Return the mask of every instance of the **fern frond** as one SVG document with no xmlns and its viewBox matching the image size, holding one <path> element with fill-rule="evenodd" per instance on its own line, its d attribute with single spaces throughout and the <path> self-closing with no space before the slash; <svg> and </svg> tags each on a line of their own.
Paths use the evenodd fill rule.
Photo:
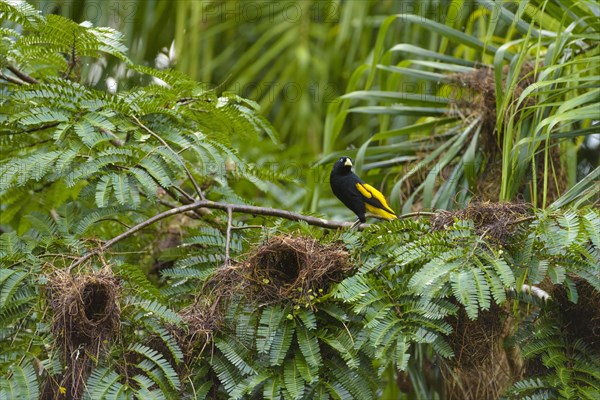
<svg viewBox="0 0 600 400">
<path fill-rule="evenodd" d="M 40 390 L 37 374 L 31 363 L 27 362 L 23 366 L 17 365 L 12 365 L 10 369 L 10 378 L 0 377 L 0 398 L 15 399 L 35 399 L 39 398 Z"/>
<path fill-rule="evenodd" d="M 269 352 L 278 329 L 284 317 L 288 313 L 283 307 L 276 305 L 278 306 L 269 306 L 263 309 L 262 311 L 257 330 L 256 343 L 256 347 L 259 354 L 263 354 Z"/>
<path fill-rule="evenodd" d="M 308 365 L 314 373 L 316 375 L 322 363 L 322 359 L 318 340 L 314 333 L 303 326 L 301 326 L 296 329 L 296 336 L 300 350 L 302 353 Z"/>
<path fill-rule="evenodd" d="M 115 371 L 108 368 L 99 366 L 93 370 L 88 379 L 84 395 L 84 399 L 94 399 L 107 398 L 109 392 L 114 391 L 114 388 L 120 389 L 122 385 L 119 381 L 119 375 Z"/>
<path fill-rule="evenodd" d="M 284 376 L 285 390 L 288 397 L 295 400 L 300 398 L 303 396 L 305 388 L 304 385 L 304 381 L 301 375 L 296 362 L 292 359 L 286 361 L 284 365 L 284 370 L 283 374 Z"/>
<path fill-rule="evenodd" d="M 283 364 L 283 360 L 284 360 L 290 348 L 294 334 L 295 330 L 292 324 L 284 322 L 278 329 L 272 341 L 269 356 L 269 360 L 271 365 L 279 366 Z"/>
<path fill-rule="evenodd" d="M 215 341 L 215 345 L 222 353 L 229 362 L 238 370 L 244 375 L 252 374 L 253 375 L 257 373 L 255 369 L 246 361 L 245 361 L 243 356 L 240 352 L 240 346 L 238 346 L 234 343 L 230 343 L 226 341 L 217 339 Z"/>
<path fill-rule="evenodd" d="M 144 345 L 138 343 L 129 347 L 130 351 L 140 354 L 144 358 L 141 362 L 137 364 L 141 369 L 147 372 L 151 371 L 154 364 L 163 372 L 167 385 L 177 391 L 180 387 L 180 382 L 177 374 L 169 363 L 160 353 Z M 155 383 L 165 386 L 163 382 L 155 380 Z M 160 378 L 160 375 L 154 373 L 154 376 Z"/>
<path fill-rule="evenodd" d="M 138 307 L 149 315 L 151 315 L 174 325 L 178 325 L 182 322 L 181 317 L 170 309 L 155 300 L 145 300 L 134 296 L 130 301 L 132 305 Z"/>
</svg>

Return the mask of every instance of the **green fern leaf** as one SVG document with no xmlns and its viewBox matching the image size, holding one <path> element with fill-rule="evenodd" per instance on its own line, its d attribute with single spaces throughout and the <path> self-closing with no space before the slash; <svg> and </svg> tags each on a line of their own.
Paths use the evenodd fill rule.
<svg viewBox="0 0 600 400">
<path fill-rule="evenodd" d="M 469 318 L 473 320 L 477 318 L 478 310 L 478 300 L 479 296 L 474 277 L 473 271 L 468 271 L 464 270 L 457 273 L 453 273 L 450 279 L 453 292 L 456 299 L 464 306 Z"/>
<path fill-rule="evenodd" d="M 216 354 L 211 357 L 210 363 L 213 369 L 217 375 L 226 392 L 230 393 L 234 389 L 238 382 L 243 379 L 240 375 L 238 370 L 230 363 L 223 359 L 220 354 Z"/>
<path fill-rule="evenodd" d="M 576 240 L 579 233 L 579 217 L 575 211 L 570 210 L 563 213 L 558 216 L 558 222 L 560 227 L 564 230 L 564 234 L 560 236 L 564 238 L 562 245 L 565 248 L 570 246 Z"/>
<path fill-rule="evenodd" d="M 505 287 L 509 288 L 515 286 L 515 278 L 513 272 L 504 259 L 498 258 L 490 258 L 489 261 L 498 275 Z"/>
<path fill-rule="evenodd" d="M 264 354 L 269 352 L 274 339 L 281 322 L 287 312 L 279 306 L 269 306 L 263 310 L 259 321 L 259 325 L 257 330 L 256 343 L 257 350 L 259 354 Z"/>
<path fill-rule="evenodd" d="M 278 366 L 282 364 L 290 347 L 294 333 L 294 328 L 292 324 L 285 321 L 278 329 L 273 339 L 270 351 L 270 361 L 271 365 Z"/>
<path fill-rule="evenodd" d="M 84 399 L 88 400 L 97 399 L 105 399 L 113 386 L 119 386 L 120 388 L 119 376 L 116 372 L 105 367 L 97 367 L 92 372 L 87 381 L 87 384 L 84 393 Z"/>
<path fill-rule="evenodd" d="M 294 358 L 294 362 L 296 363 L 296 367 L 303 379 L 307 384 L 312 384 L 317 383 L 319 379 L 318 370 L 313 368 L 309 365 L 304 357 L 299 353 L 297 353 Z"/>
<path fill-rule="evenodd" d="M 24 366 L 12 365 L 10 369 L 11 374 L 10 378 L 0 378 L 0 398 L 13 399 L 35 399 L 39 398 L 40 390 L 36 372 L 31 363 L 26 363 Z"/>
<path fill-rule="evenodd" d="M 260 388 L 263 383 L 269 379 L 269 375 L 258 374 L 256 375 L 252 375 L 246 378 L 239 383 L 229 394 L 230 398 L 235 399 L 241 399 L 245 396 Z"/>
<path fill-rule="evenodd" d="M 398 370 L 405 371 L 408 365 L 408 362 L 410 358 L 410 354 L 409 351 L 410 347 L 410 343 L 405 336 L 401 336 L 396 338 L 396 344 L 395 355 L 396 367 Z"/>
<path fill-rule="evenodd" d="M 172 367 L 164 358 L 160 353 L 146 346 L 139 343 L 136 343 L 131 346 L 128 349 L 139 354 L 146 359 L 138 364 L 143 370 L 148 371 L 147 365 L 143 361 L 149 360 L 157 366 L 159 367 L 167 379 L 167 384 L 176 390 L 179 390 L 180 384 L 179 377 Z"/>
<path fill-rule="evenodd" d="M 566 272 L 564 267 L 560 265 L 554 264 L 549 264 L 548 267 L 548 274 L 551 280 L 554 284 L 559 284 L 563 283 L 566 277 Z"/>
<path fill-rule="evenodd" d="M 0 287 L 0 310 L 5 309 L 10 303 L 13 299 L 14 295 L 21 286 L 21 285 L 28 275 L 25 271 L 21 270 L 17 270 L 7 276 L 3 275 L 5 276 L 2 283 Z"/>
<path fill-rule="evenodd" d="M 165 167 L 164 164 L 159 157 L 155 155 L 151 155 L 143 159 L 139 164 L 142 168 L 160 184 L 160 186 L 165 188 L 171 186 L 173 182 L 171 175 Z"/>
<path fill-rule="evenodd" d="M 150 399 L 155 400 L 167 400 L 164 394 L 161 390 L 152 390 L 151 388 L 157 386 L 154 382 L 146 376 L 138 374 L 132 377 L 132 381 L 137 383 L 140 387 L 135 392 L 136 398 Z"/>
<path fill-rule="evenodd" d="M 373 373 L 366 368 L 365 367 L 361 373 L 361 367 L 355 371 L 348 371 L 348 373 L 334 375 L 332 381 L 333 386 L 337 389 L 335 393 L 345 393 L 343 398 L 366 399 L 376 398 L 375 392 L 369 383 L 369 380 L 374 378 Z M 335 371 L 343 370 L 343 364 L 341 364 L 339 360 L 335 359 L 329 362 L 328 369 Z"/>
<path fill-rule="evenodd" d="M 304 392 L 304 381 L 298 369 L 296 364 L 293 359 L 289 359 L 291 360 L 287 360 L 284 366 L 284 376 L 285 390 L 288 395 L 290 399 L 300 399 Z"/>
<path fill-rule="evenodd" d="M 34 125 L 46 125 L 57 122 L 69 122 L 69 114 L 60 110 L 53 109 L 46 107 L 33 107 L 25 112 L 18 114 L 14 117 L 21 125 L 25 125 L 27 127 Z"/>
<path fill-rule="evenodd" d="M 91 149 L 103 142 L 105 142 L 111 139 L 111 137 L 102 133 L 97 131 L 96 127 L 87 120 L 83 119 L 78 121 L 73 125 L 74 131 L 81 140 L 81 142 Z"/>
<path fill-rule="evenodd" d="M 296 334 L 298 342 L 299 347 L 303 355 L 309 366 L 315 370 L 315 373 L 321 365 L 322 361 L 319 346 L 318 340 L 313 334 L 313 333 L 303 326 L 301 326 L 296 329 Z"/>
<path fill-rule="evenodd" d="M 308 330 L 313 330 L 317 328 L 317 319 L 315 313 L 308 309 L 301 309 L 296 311 L 295 315 L 300 318 L 300 319 L 304 325 Z"/>
<path fill-rule="evenodd" d="M 582 221 L 586 232 L 590 240 L 597 250 L 600 251 L 600 212 L 594 210 L 590 210 L 583 216 Z"/>
<path fill-rule="evenodd" d="M 340 332 L 338 337 L 332 337 L 331 334 L 323 334 L 318 337 L 324 343 L 328 345 L 338 353 L 344 360 L 349 368 L 353 369 L 358 368 L 360 363 L 358 357 L 358 355 L 351 337 L 348 335 L 351 335 L 344 330 L 343 332 Z"/>
<path fill-rule="evenodd" d="M 217 339 L 215 341 L 215 346 L 222 352 L 226 359 L 232 363 L 241 373 L 245 375 L 250 374 L 257 374 L 257 371 L 246 361 L 243 358 L 236 350 L 232 344 L 225 340 Z"/>
<path fill-rule="evenodd" d="M 138 307 L 145 311 L 151 315 L 171 324 L 176 325 L 180 324 L 182 321 L 180 316 L 168 308 L 158 302 L 159 301 L 153 300 L 151 301 L 142 299 L 134 296 L 133 301 L 133 305 Z"/>
<path fill-rule="evenodd" d="M 271 400 L 277 400 L 281 399 L 282 385 L 281 380 L 279 376 L 275 376 L 270 378 L 266 381 L 264 385 L 262 394 L 264 399 Z"/>
<path fill-rule="evenodd" d="M 442 260 L 436 259 L 429 262 L 413 275 L 409 282 L 409 286 L 418 294 L 422 294 L 426 296 L 434 296 L 436 292 L 440 290 L 440 284 L 447 280 L 450 275 L 457 275 L 452 273 L 452 271 L 460 267 L 459 263 L 454 262 L 444 263 Z"/>
<path fill-rule="evenodd" d="M 142 192 L 151 198 L 155 198 L 158 191 L 159 187 L 150 175 L 144 170 L 140 168 L 134 167 L 129 169 L 129 171 L 139 184 L 140 188 L 143 189 Z"/>
<path fill-rule="evenodd" d="M 140 297 L 152 302 L 155 301 L 163 301 L 164 299 L 159 289 L 154 285 L 137 265 L 124 264 L 120 264 L 117 266 L 113 267 L 113 271 L 128 284 L 130 288 L 134 290 Z M 169 318 L 172 316 L 169 313 Z"/>
<path fill-rule="evenodd" d="M 496 274 L 487 274 L 486 276 L 490 290 L 496 304 L 503 304 L 506 300 L 506 289 Z"/>
<path fill-rule="evenodd" d="M 60 156 L 60 152 L 54 151 L 48 151 L 44 152 L 40 152 L 18 159 L 12 161 L 6 164 L 0 165 L 0 175 L 2 175 L 2 179 L 0 179 L 0 191 L 3 191 L 11 187 L 15 184 L 20 187 L 32 180 L 39 181 L 50 172 L 55 160 Z"/>
<path fill-rule="evenodd" d="M 33 29 L 37 28 L 38 24 L 42 22 L 42 17 L 40 11 L 25 1 L 14 1 L 8 2 L 0 2 L 0 13 L 5 20 L 12 21 L 21 25 L 27 29 Z"/>
<path fill-rule="evenodd" d="M 367 283 L 364 277 L 360 275 L 356 275 L 345 279 L 337 285 L 337 287 L 334 292 L 334 296 L 339 299 L 343 300 L 345 302 L 352 303 L 365 296 L 371 289 Z"/>
</svg>

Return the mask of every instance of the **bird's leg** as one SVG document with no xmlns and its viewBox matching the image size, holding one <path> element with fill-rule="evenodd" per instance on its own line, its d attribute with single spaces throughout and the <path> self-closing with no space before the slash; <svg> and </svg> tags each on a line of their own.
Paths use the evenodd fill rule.
<svg viewBox="0 0 600 400">
<path fill-rule="evenodd" d="M 350 230 L 353 230 L 357 228 L 360 224 L 361 223 L 360 219 L 357 219 L 354 224 L 350 227 Z"/>
</svg>

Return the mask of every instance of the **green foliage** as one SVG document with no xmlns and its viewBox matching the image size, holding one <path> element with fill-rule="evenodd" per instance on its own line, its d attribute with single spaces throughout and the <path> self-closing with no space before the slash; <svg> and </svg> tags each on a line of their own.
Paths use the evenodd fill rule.
<svg viewBox="0 0 600 400">
<path fill-rule="evenodd" d="M 517 382 L 508 393 L 508 398 L 533 398 L 542 397 L 546 398 L 585 399 L 597 398 L 600 394 L 597 383 L 600 378 L 600 364 L 596 353 L 589 344 L 581 340 L 574 341 L 566 335 L 569 329 L 562 319 L 560 311 L 552 306 L 538 314 L 539 321 L 529 321 L 521 326 L 518 336 L 524 358 L 530 362 L 542 364 L 545 369 L 545 374 Z"/>
<path fill-rule="evenodd" d="M 585 168 L 578 167 L 576 152 L 586 150 L 586 137 L 595 133 L 599 103 L 598 90 L 590 82 L 598 80 L 598 25 L 591 22 L 598 8 L 590 2 L 558 1 L 546 2 L 511 3 L 480 1 L 481 7 L 471 8 L 465 3 L 456 3 L 438 20 L 407 14 L 390 15 L 381 25 L 373 55 L 368 64 L 355 70 L 355 77 L 339 101 L 330 105 L 324 138 L 327 162 L 342 153 L 355 155 L 357 170 L 375 180 L 383 178 L 390 182 L 391 206 L 409 213 L 413 207 L 448 209 L 466 204 L 472 197 L 493 201 L 523 198 L 542 209 L 576 183 L 577 175 L 584 176 L 597 167 L 597 159 Z M 427 31 L 440 40 L 415 40 L 409 35 L 396 42 L 394 27 L 401 24 L 419 32 Z M 356 144 L 357 150 L 345 150 L 346 144 Z"/>
</svg>

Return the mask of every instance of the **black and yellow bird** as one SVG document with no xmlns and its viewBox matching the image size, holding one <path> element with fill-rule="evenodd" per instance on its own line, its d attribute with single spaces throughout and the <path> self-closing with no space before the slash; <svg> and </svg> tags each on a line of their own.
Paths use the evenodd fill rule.
<svg viewBox="0 0 600 400">
<path fill-rule="evenodd" d="M 375 188 L 361 180 L 357 175 L 352 172 L 352 160 L 348 157 L 341 157 L 334 165 L 330 175 L 330 184 L 333 192 L 339 200 L 357 215 L 360 222 L 366 222 L 365 212 L 377 215 L 386 219 L 396 219 L 397 217 L 395 213 L 387 203 L 383 194 Z"/>
</svg>

